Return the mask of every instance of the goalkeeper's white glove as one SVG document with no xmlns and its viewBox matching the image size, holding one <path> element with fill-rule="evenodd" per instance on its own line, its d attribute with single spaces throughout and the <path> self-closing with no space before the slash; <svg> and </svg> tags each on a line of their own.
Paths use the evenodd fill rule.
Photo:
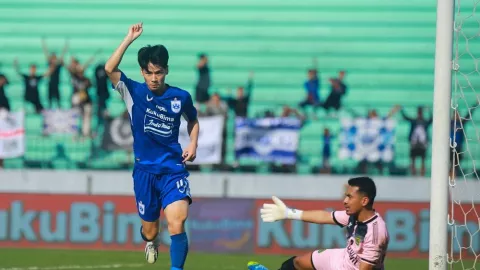
<svg viewBox="0 0 480 270">
<path fill-rule="evenodd" d="M 277 196 L 272 196 L 272 201 L 273 199 L 274 204 L 264 204 L 260 211 L 262 220 L 265 222 L 274 222 L 279 220 L 288 219 L 294 219 L 301 220 L 302 215 L 303 211 L 295 209 L 288 208 L 283 201 L 276 197 Z"/>
</svg>

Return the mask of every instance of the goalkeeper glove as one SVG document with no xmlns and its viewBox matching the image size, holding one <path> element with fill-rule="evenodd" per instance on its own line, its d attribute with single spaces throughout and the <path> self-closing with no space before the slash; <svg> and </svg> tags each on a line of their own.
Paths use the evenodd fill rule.
<svg viewBox="0 0 480 270">
<path fill-rule="evenodd" d="M 273 199 L 274 204 L 264 204 L 260 211 L 262 220 L 265 222 L 274 222 L 279 220 L 288 219 L 294 219 L 301 220 L 302 215 L 303 211 L 295 209 L 288 208 L 283 201 L 276 197 L 277 196 L 272 196 L 272 201 Z"/>
</svg>

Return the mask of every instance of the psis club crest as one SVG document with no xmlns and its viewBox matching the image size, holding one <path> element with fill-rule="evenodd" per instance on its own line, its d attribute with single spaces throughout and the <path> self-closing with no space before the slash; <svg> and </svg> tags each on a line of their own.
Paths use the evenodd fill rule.
<svg viewBox="0 0 480 270">
<path fill-rule="evenodd" d="M 179 113 L 181 110 L 181 101 L 176 98 L 175 99 L 171 101 L 171 110 L 175 113 Z"/>
</svg>

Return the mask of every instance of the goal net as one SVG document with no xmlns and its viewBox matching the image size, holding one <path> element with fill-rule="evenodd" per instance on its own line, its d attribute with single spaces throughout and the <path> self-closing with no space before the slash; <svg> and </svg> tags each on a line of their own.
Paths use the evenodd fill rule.
<svg viewBox="0 0 480 270">
<path fill-rule="evenodd" d="M 452 88 L 450 134 L 450 166 L 448 224 L 449 236 L 447 257 L 448 269 L 480 269 L 480 142 L 480 15 L 475 13 L 480 0 L 455 0 L 453 36 Z"/>
</svg>

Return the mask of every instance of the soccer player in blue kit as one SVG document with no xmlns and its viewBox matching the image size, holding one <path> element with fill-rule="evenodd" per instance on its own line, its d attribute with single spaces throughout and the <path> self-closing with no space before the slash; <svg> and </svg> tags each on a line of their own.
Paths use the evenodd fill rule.
<svg viewBox="0 0 480 270">
<path fill-rule="evenodd" d="M 158 245 L 157 238 L 159 223 L 160 210 L 163 209 L 171 238 L 170 255 L 171 259 L 171 270 L 178 270 L 183 269 L 188 251 L 188 239 L 183 227 L 188 215 L 189 205 L 192 203 L 188 179 L 189 174 L 185 167 L 185 163 L 195 159 L 198 140 L 199 128 L 197 113 L 189 93 L 182 89 L 165 84 L 165 78 L 168 73 L 168 63 L 169 57 L 167 49 L 162 45 L 142 47 L 138 52 L 138 61 L 141 73 L 146 82 L 137 82 L 127 77 L 118 67 L 126 50 L 143 32 L 143 24 L 139 23 L 131 26 L 125 38 L 109 59 L 105 65 L 105 70 L 115 90 L 119 92 L 127 107 L 131 122 L 131 126 L 134 142 L 133 146 L 135 159 L 133 174 L 134 190 L 138 213 L 142 220 L 141 235 L 146 242 L 145 252 L 146 260 L 150 263 L 154 263 L 158 255 Z M 178 140 L 180 123 L 182 115 L 187 120 L 188 124 L 187 128 L 190 136 L 190 144 L 183 152 Z"/>
</svg>

